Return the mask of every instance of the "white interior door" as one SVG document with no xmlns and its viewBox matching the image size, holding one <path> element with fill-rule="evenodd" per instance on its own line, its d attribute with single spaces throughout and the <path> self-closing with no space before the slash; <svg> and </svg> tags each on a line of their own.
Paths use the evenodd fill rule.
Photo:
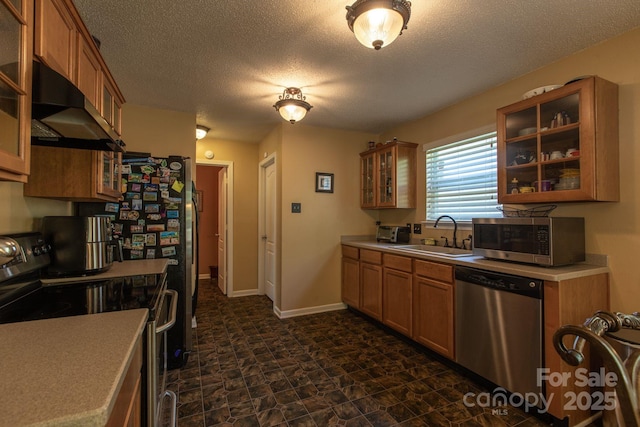
<svg viewBox="0 0 640 427">
<path fill-rule="evenodd" d="M 264 199 L 265 207 L 264 213 L 265 217 L 265 235 L 262 237 L 265 242 L 264 258 L 264 290 L 266 295 L 273 301 L 275 301 L 276 267 L 276 173 L 275 161 L 265 168 L 265 195 Z"/>
<path fill-rule="evenodd" d="M 227 294 L 226 278 L 227 276 L 227 259 L 226 252 L 227 232 L 228 228 L 227 223 L 227 188 L 228 184 L 227 175 L 227 168 L 222 168 L 218 173 L 218 258 L 218 285 L 223 294 Z"/>
</svg>

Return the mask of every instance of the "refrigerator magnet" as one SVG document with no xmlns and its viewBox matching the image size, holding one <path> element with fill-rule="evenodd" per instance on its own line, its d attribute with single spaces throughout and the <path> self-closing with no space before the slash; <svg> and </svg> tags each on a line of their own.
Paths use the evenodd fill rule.
<svg viewBox="0 0 640 427">
<path fill-rule="evenodd" d="M 158 200 L 158 196 L 157 192 L 151 192 L 145 191 L 143 194 L 143 200 L 146 201 L 156 201 Z"/>
<path fill-rule="evenodd" d="M 156 246 L 156 239 L 157 237 L 155 233 L 147 233 L 145 236 L 145 244 L 151 246 Z"/>
<path fill-rule="evenodd" d="M 175 191 L 179 193 L 181 193 L 183 188 L 184 188 L 184 183 L 178 180 L 176 180 L 173 184 L 171 188 Z"/>
<path fill-rule="evenodd" d="M 105 212 L 109 212 L 116 213 L 119 211 L 119 204 L 117 203 L 106 203 L 105 206 Z"/>
<path fill-rule="evenodd" d="M 172 247 L 164 247 L 161 249 L 163 258 L 164 257 L 175 256 L 176 254 L 176 250 L 175 246 L 170 246 Z"/>
<path fill-rule="evenodd" d="M 167 218 L 179 218 L 179 210 L 167 210 L 166 212 Z"/>
</svg>

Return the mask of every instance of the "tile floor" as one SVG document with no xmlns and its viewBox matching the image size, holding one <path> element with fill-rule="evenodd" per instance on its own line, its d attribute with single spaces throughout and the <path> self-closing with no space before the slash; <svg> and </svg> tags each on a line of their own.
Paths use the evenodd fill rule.
<svg viewBox="0 0 640 427">
<path fill-rule="evenodd" d="M 548 425 L 514 408 L 506 408 L 506 415 L 492 415 L 491 409 L 471 408 L 464 405 L 462 398 L 467 391 L 488 391 L 439 361 L 429 353 L 351 311 L 345 310 L 280 320 L 273 314 L 271 301 L 265 296 L 226 298 L 213 281 L 200 280 L 197 313 L 197 327 L 194 331 L 194 351 L 183 369 L 169 371 L 169 388 L 178 394 L 178 423 L 180 427 L 203 426 L 432 426 L 541 426 Z"/>
</svg>

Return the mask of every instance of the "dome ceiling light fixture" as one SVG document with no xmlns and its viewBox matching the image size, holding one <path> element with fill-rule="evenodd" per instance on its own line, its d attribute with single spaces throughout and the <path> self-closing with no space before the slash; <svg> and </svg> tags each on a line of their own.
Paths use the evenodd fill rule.
<svg viewBox="0 0 640 427">
<path fill-rule="evenodd" d="M 305 95 L 304 97 L 300 88 L 290 87 L 285 89 L 277 102 L 273 106 L 280 114 L 283 118 L 292 124 L 303 119 L 312 107 L 306 100 Z"/>
<path fill-rule="evenodd" d="M 197 125 L 196 128 L 196 139 L 199 140 L 205 137 L 209 131 L 211 129 L 209 128 L 201 125 Z"/>
<path fill-rule="evenodd" d="M 348 22 L 349 27 L 361 44 L 369 48 L 379 50 L 384 46 L 391 44 L 407 27 L 411 12 L 411 2 L 407 0 L 357 0 L 352 6 L 346 6 L 347 12 L 346 18 Z"/>
</svg>

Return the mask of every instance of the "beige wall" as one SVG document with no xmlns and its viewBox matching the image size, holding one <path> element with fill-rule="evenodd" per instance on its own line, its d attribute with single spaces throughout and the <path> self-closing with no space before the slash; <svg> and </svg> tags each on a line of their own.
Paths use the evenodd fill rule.
<svg viewBox="0 0 640 427">
<path fill-rule="evenodd" d="M 127 152 L 147 152 L 158 157 L 165 157 L 171 155 L 178 155 L 195 159 L 196 151 L 195 133 L 196 123 L 195 114 L 146 107 L 126 103 L 123 107 L 122 139 L 126 144 Z"/>
<path fill-rule="evenodd" d="M 40 198 L 28 197 L 23 197 L 23 183 L 0 182 L 0 213 L 0 233 L 14 233 L 32 231 L 39 229 L 39 219 L 45 216 L 64 215 L 68 215 L 72 214 L 73 204 L 69 202 L 55 201 Z"/>
<path fill-rule="evenodd" d="M 258 156 L 258 144 L 224 141 L 205 138 L 198 141 L 196 149 L 196 159 L 205 160 L 204 151 L 211 150 L 214 154 L 214 160 L 227 161 L 233 162 L 234 173 L 233 178 L 234 185 L 233 206 L 234 213 L 233 224 L 233 292 L 258 289 L 257 279 L 258 207 L 258 164 L 256 160 Z"/>
<path fill-rule="evenodd" d="M 552 214 L 558 216 L 585 216 L 587 253 L 608 254 L 611 271 L 611 309 L 626 312 L 637 311 L 640 307 L 640 271 L 635 266 L 635 257 L 640 249 L 640 123 L 638 117 L 640 110 L 640 56 L 637 51 L 640 44 L 640 28 L 619 37 L 585 50 L 424 118 L 389 130 L 382 136 L 382 140 L 396 136 L 400 139 L 420 143 L 426 143 L 487 125 L 495 122 L 497 108 L 519 101 L 523 93 L 535 87 L 553 84 L 562 84 L 577 76 L 586 75 L 597 75 L 619 85 L 619 108 L 621 197 L 619 203 L 562 203 Z M 426 218 L 424 202 L 414 211 L 381 213 L 381 219 L 385 222 L 418 222 Z M 420 154 L 418 162 L 418 200 L 422 202 L 425 198 L 425 173 L 424 156 Z M 419 237 L 430 236 L 439 237 L 443 231 L 429 229 Z"/>
<path fill-rule="evenodd" d="M 282 169 L 281 186 L 281 275 L 280 279 L 281 297 L 280 310 L 284 312 L 299 309 L 339 303 L 341 299 L 340 284 L 340 236 L 345 235 L 357 235 L 372 234 L 375 229 L 375 220 L 370 214 L 359 207 L 359 153 L 366 150 L 367 141 L 377 138 L 373 134 L 311 127 L 298 124 L 283 126 L 282 148 L 279 160 Z M 334 173 L 334 193 L 315 193 L 315 176 L 316 172 Z M 301 213 L 291 213 L 291 202 L 301 202 Z"/>
</svg>

